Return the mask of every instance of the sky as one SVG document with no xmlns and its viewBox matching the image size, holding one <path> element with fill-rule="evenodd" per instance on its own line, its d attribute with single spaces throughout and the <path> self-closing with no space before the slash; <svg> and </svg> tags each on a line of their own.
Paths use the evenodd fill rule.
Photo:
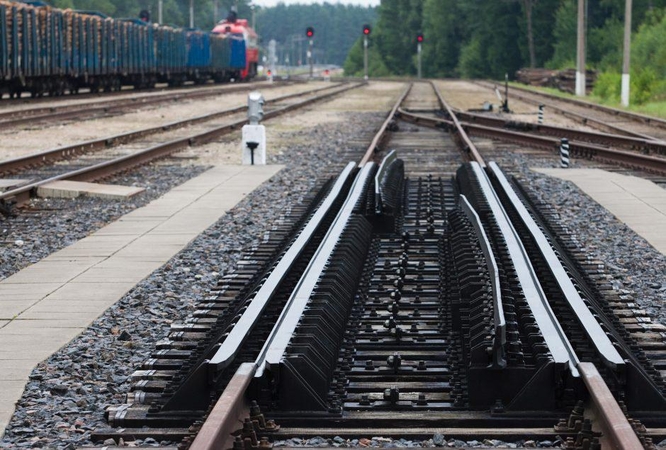
<svg viewBox="0 0 666 450">
<path fill-rule="evenodd" d="M 287 4 L 292 4 L 299 3 L 303 4 L 322 3 L 326 2 L 331 3 L 339 3 L 359 5 L 366 6 L 377 6 L 380 4 L 380 0 L 252 0 L 252 3 L 263 6 L 274 6 L 280 2 Z"/>
</svg>

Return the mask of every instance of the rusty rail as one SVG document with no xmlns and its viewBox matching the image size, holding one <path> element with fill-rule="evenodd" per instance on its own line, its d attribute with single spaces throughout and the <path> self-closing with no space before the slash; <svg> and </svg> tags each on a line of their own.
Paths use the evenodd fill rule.
<svg viewBox="0 0 666 450">
<path fill-rule="evenodd" d="M 662 139 L 640 133 L 631 131 L 624 128 L 615 126 L 603 121 L 569 111 L 567 109 L 559 107 L 551 103 L 548 103 L 541 100 L 536 100 L 525 95 L 513 92 L 512 97 L 534 105 L 542 104 L 564 116 L 580 121 L 582 123 L 615 133 L 650 140 L 660 141 Z M 581 106 L 592 107 L 594 105 L 586 102 L 582 103 L 569 99 L 552 96 L 551 99 L 578 104 Z M 608 111 L 599 107 L 593 109 L 616 115 L 618 110 L 614 110 Z M 484 87 L 490 88 L 489 83 L 476 81 L 477 84 Z M 533 91 L 523 90 L 523 92 L 528 92 L 534 95 L 544 95 Z M 516 90 L 521 90 L 520 88 L 512 87 Z M 625 117 L 630 118 L 631 115 Z"/>
<path fill-rule="evenodd" d="M 590 394 L 591 399 L 595 408 L 598 412 L 601 420 L 603 439 L 608 439 L 612 448 L 620 450 L 638 450 L 644 448 L 626 417 L 596 368 L 592 363 L 581 362 L 578 366 L 579 371 Z"/>
<path fill-rule="evenodd" d="M 518 90 L 524 92 L 531 93 L 555 100 L 563 100 L 575 104 L 611 114 L 619 117 L 623 117 L 638 122 L 654 125 L 660 128 L 666 129 L 666 120 L 655 117 L 598 104 L 574 98 L 560 97 L 546 92 L 542 92 L 516 86 L 511 86 L 512 89 Z"/>
<path fill-rule="evenodd" d="M 612 149 L 592 144 L 575 141 L 569 143 L 571 155 L 605 162 L 618 164 L 623 166 L 660 174 L 666 174 L 666 158 L 663 158 L 640 154 L 635 152 Z M 560 140 L 558 139 L 468 123 L 462 123 L 462 127 L 472 136 L 482 137 L 500 140 L 516 144 L 520 144 L 552 150 L 559 148 Z M 420 123 L 428 126 L 444 128 L 448 130 L 455 126 L 453 121 L 415 114 L 401 110 L 397 113 L 402 119 L 416 123 Z"/>
<path fill-rule="evenodd" d="M 48 150 L 33 154 L 2 161 L 0 161 L 0 174 L 11 173 L 29 167 L 37 166 L 62 160 L 78 155 L 126 144 L 140 138 L 166 131 L 172 130 L 216 119 L 245 111 L 248 107 L 244 105 L 238 107 L 158 126 L 84 142 Z M 266 102 L 268 104 L 299 97 L 309 95 L 339 87 L 335 85 L 282 96 Z"/>
<path fill-rule="evenodd" d="M 456 111 L 456 116 L 461 120 L 468 123 L 474 123 L 495 128 L 502 128 L 515 131 L 529 132 L 561 138 L 561 137 L 599 144 L 624 148 L 639 151 L 643 151 L 666 155 L 666 142 L 650 140 L 615 134 L 580 130 L 549 125 L 502 119 L 502 118 L 460 111 Z"/>
<path fill-rule="evenodd" d="M 18 125 L 66 119 L 78 117 L 84 114 L 98 116 L 102 114 L 108 114 L 130 108 L 138 108 L 160 104 L 228 94 L 247 91 L 249 88 L 248 84 L 239 86 L 198 89 L 189 92 L 156 94 L 145 96 L 124 98 L 112 100 L 106 99 L 96 102 L 91 102 L 49 106 L 0 112 L 0 129 L 12 128 Z M 285 84 L 264 85 L 261 89 L 271 89 Z"/>
<path fill-rule="evenodd" d="M 394 118 L 400 106 L 411 90 L 413 85 L 411 82 L 397 100 L 393 107 L 369 146 L 364 155 L 359 163 L 359 167 L 362 167 L 371 160 L 374 154 L 378 149 L 382 141 L 385 137 L 389 125 Z"/>
<path fill-rule="evenodd" d="M 472 160 L 478 162 L 482 168 L 486 168 L 486 163 L 477 148 L 471 141 L 461 124 L 458 120 L 452 109 L 444 99 L 439 90 L 436 86 L 433 81 L 429 81 L 437 97 L 441 108 L 447 112 L 452 121 L 453 126 L 452 130 L 458 135 L 462 142 L 463 151 L 469 153 Z"/>
<path fill-rule="evenodd" d="M 166 156 L 189 146 L 200 145 L 238 129 L 249 122 L 246 118 L 204 132 L 196 135 L 178 139 L 151 147 L 142 151 L 84 168 L 28 184 L 5 192 L 0 195 L 0 202 L 10 202 L 20 204 L 25 202 L 31 198 L 32 194 L 38 187 L 51 182 L 61 180 L 84 181 L 93 181 L 108 177 Z M 264 115 L 264 119 L 269 119 L 329 98 L 360 86 L 365 83 L 360 83 L 345 87 L 268 112 Z"/>
<path fill-rule="evenodd" d="M 231 433 L 242 426 L 242 417 L 249 417 L 250 404 L 244 395 L 257 369 L 256 363 L 243 363 L 237 370 L 210 413 L 191 445 L 190 450 L 231 449 L 234 437 Z"/>
</svg>

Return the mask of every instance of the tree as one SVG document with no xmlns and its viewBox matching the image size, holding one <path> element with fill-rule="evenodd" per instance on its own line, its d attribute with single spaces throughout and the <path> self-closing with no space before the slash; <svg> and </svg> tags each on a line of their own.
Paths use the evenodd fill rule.
<svg viewBox="0 0 666 450">
<path fill-rule="evenodd" d="M 426 0 L 423 9 L 423 29 L 425 33 L 426 41 L 423 51 L 423 59 L 424 75 L 428 77 L 454 77 L 458 75 L 457 69 L 462 43 L 465 38 L 460 19 L 460 12 L 458 6 L 458 0 Z"/>
<path fill-rule="evenodd" d="M 535 69 L 536 65 L 536 54 L 534 42 L 533 24 L 532 17 L 533 8 L 537 0 L 520 0 L 526 17 L 527 31 L 527 39 L 529 51 L 530 67 Z"/>
</svg>

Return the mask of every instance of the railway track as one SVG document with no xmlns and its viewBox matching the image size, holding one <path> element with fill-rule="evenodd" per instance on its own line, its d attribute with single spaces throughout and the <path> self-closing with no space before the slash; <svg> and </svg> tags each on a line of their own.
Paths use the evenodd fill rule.
<svg viewBox="0 0 666 450">
<path fill-rule="evenodd" d="M 175 93 L 171 92 L 139 95 L 125 96 L 115 99 L 103 98 L 98 101 L 72 102 L 69 98 L 65 105 L 63 99 L 51 99 L 51 105 L 26 108 L 18 108 L 0 111 L 0 129 L 14 129 L 19 126 L 27 124 L 33 126 L 37 124 L 50 123 L 75 119 L 90 119 L 120 114 L 127 111 L 182 101 L 205 98 L 251 90 L 255 86 L 261 85 L 263 90 L 286 85 L 283 83 L 271 84 L 252 83 L 232 86 L 201 87 L 184 90 Z"/>
<path fill-rule="evenodd" d="M 256 249 L 239 272 L 227 275 L 187 322 L 173 325 L 170 336 L 133 376 L 134 386 L 125 404 L 107 409 L 110 428 L 95 431 L 95 439 L 151 437 L 193 449 L 223 448 L 246 449 L 270 447 L 274 441 L 315 436 L 353 438 L 384 436 L 426 438 L 436 432 L 458 439 L 558 440 L 564 448 L 641 448 L 663 434 L 666 407 L 659 355 L 647 358 L 639 327 L 631 328 L 633 317 L 618 318 L 600 287 L 587 275 L 515 181 L 491 161 L 485 160 L 442 97 L 427 84 L 419 84 L 404 91 L 365 153 L 320 184 L 322 188 L 278 226 L 265 245 Z M 431 128 L 397 120 L 401 103 L 440 105 L 451 119 L 447 126 Z"/>
<path fill-rule="evenodd" d="M 550 94 L 522 88 L 511 85 L 510 92 L 510 97 L 539 106 L 541 104 L 550 110 L 581 123 L 605 132 L 649 140 L 662 141 L 666 138 L 666 120 L 596 104 L 580 100 L 560 97 Z M 495 89 L 494 83 L 476 81 L 477 84 L 490 89 Z"/>
<path fill-rule="evenodd" d="M 570 155 L 574 157 L 607 163 L 654 173 L 662 176 L 666 174 L 666 145 L 660 141 L 602 133 L 595 133 L 552 126 L 532 124 L 515 121 L 508 121 L 495 117 L 452 110 L 448 109 L 442 118 L 432 114 L 415 113 L 401 108 L 398 112 L 399 117 L 407 121 L 445 129 L 452 129 L 458 122 L 470 137 L 481 137 L 558 152 L 562 138 L 566 136 L 569 140 Z M 468 141 L 465 147 L 474 148 Z"/>
<path fill-rule="evenodd" d="M 0 193 L 0 201 L 7 211 L 10 206 L 20 205 L 29 200 L 37 191 L 39 187 L 57 180 L 84 181 L 96 181 L 169 155 L 190 146 L 201 145 L 240 128 L 248 122 L 245 116 L 246 107 L 238 107 L 168 124 L 55 149 L 49 150 L 28 156 L 0 162 L 0 173 L 18 175 L 32 181 L 18 187 Z M 275 105 L 273 109 L 266 112 L 264 118 L 269 119 L 360 86 L 360 83 L 343 86 L 331 86 L 279 97 L 267 103 Z M 222 123 L 216 121 L 227 116 L 232 116 Z M 39 167 L 38 172 L 29 172 L 32 167 Z M 303 96 L 307 97 L 299 101 L 293 101 Z"/>
</svg>

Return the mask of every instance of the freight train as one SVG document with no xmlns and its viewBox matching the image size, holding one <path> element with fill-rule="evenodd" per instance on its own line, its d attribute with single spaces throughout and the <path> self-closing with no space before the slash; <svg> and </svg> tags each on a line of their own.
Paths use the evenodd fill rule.
<svg viewBox="0 0 666 450">
<path fill-rule="evenodd" d="M 155 25 L 138 19 L 112 19 L 98 13 L 56 9 L 40 1 L 13 2 L 0 0 L 0 99 L 4 94 L 13 97 L 27 91 L 34 96 L 76 93 L 84 87 L 94 92 L 120 90 L 122 86 L 149 88 L 160 82 L 176 87 L 188 81 L 202 83 L 212 79 L 217 82 L 248 80 L 255 76 L 258 59 L 257 36 L 244 20 L 237 20 L 234 12 L 212 32 Z"/>
</svg>

